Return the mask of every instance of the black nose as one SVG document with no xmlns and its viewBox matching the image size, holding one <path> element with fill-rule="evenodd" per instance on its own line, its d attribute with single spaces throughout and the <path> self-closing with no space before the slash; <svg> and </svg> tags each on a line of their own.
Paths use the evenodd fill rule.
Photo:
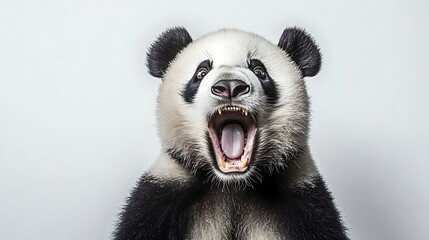
<svg viewBox="0 0 429 240">
<path fill-rule="evenodd" d="M 250 86 L 248 85 L 244 82 L 240 80 L 221 80 L 216 83 L 216 84 L 212 86 L 211 90 L 214 95 L 230 99 L 238 97 L 247 93 L 250 91 Z"/>
</svg>

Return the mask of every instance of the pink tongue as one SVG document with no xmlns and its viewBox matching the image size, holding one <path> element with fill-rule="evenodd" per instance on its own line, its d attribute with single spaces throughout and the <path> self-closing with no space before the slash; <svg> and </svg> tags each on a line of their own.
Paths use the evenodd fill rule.
<svg viewBox="0 0 429 240">
<path fill-rule="evenodd" d="M 238 124 L 229 124 L 224 127 L 222 131 L 221 144 L 222 149 L 225 155 L 230 159 L 234 159 L 239 157 L 242 155 L 244 147 L 244 133 L 242 127 Z"/>
</svg>

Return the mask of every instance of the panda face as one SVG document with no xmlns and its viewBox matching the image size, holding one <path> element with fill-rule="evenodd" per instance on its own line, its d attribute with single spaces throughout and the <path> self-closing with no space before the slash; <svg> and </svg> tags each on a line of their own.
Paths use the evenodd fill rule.
<svg viewBox="0 0 429 240">
<path fill-rule="evenodd" d="M 171 36 L 173 31 L 187 31 L 179 27 L 164 33 L 152 47 L 148 55 L 148 66 L 152 75 L 164 78 L 158 95 L 158 127 L 164 150 L 192 173 L 202 173 L 205 177 L 225 183 L 232 182 L 250 183 L 267 174 L 283 169 L 300 152 L 306 148 L 309 116 L 308 100 L 303 79 L 310 67 L 302 66 L 286 52 L 284 46 L 277 46 L 255 34 L 233 29 L 222 30 L 208 34 L 194 41 L 184 32 L 173 32 L 178 36 Z M 169 45 L 178 51 L 170 60 L 158 61 L 157 57 L 174 54 L 161 52 Z M 320 68 L 320 55 L 317 50 L 319 61 Z M 303 53 L 295 52 L 297 56 Z"/>
</svg>

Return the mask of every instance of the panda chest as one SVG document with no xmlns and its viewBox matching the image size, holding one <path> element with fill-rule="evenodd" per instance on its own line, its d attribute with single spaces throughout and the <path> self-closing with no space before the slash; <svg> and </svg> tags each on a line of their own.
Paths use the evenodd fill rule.
<svg viewBox="0 0 429 240">
<path fill-rule="evenodd" d="M 222 197 L 218 196 L 204 199 L 198 202 L 192 207 L 191 214 L 191 223 L 188 230 L 188 239 L 205 239 L 209 240 L 230 239 L 249 239 L 253 240 L 266 239 L 287 239 L 286 234 L 279 231 L 281 228 L 279 223 L 268 209 L 264 209 L 254 203 L 250 203 L 245 201 L 241 201 L 231 197 Z"/>
</svg>

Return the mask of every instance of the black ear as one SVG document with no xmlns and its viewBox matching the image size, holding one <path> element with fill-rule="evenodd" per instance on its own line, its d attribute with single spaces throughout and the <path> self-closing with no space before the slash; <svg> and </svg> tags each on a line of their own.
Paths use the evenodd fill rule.
<svg viewBox="0 0 429 240">
<path fill-rule="evenodd" d="M 321 55 L 318 47 L 315 43 L 311 36 L 302 29 L 295 27 L 293 28 L 286 28 L 281 36 L 279 41 L 278 46 L 284 50 L 298 66 L 302 73 L 303 77 L 309 76 L 310 77 L 315 76 L 319 72 L 321 65 Z"/>
<path fill-rule="evenodd" d="M 185 28 L 181 27 L 174 27 L 168 29 L 161 34 L 158 38 L 151 46 L 147 54 L 147 66 L 150 74 L 155 77 L 162 78 L 171 61 L 176 57 L 176 55 L 192 41 L 191 37 Z"/>
</svg>

